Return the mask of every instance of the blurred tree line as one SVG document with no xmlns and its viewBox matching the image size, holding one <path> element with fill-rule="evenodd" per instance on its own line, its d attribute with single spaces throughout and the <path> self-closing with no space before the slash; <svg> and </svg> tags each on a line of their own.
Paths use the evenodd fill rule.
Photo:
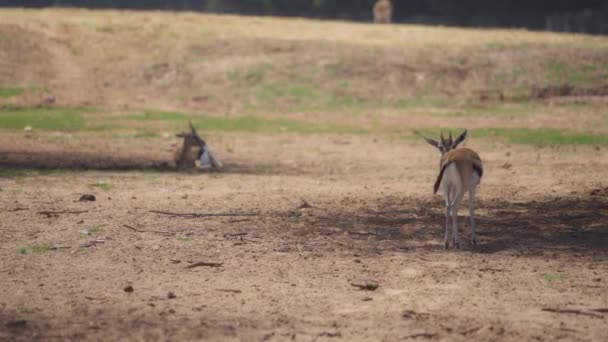
<svg viewBox="0 0 608 342">
<path fill-rule="evenodd" d="M 596 33 L 608 34 L 608 1 L 603 0 L 423 0 L 393 0 L 393 17 L 395 22 L 421 23 L 466 26 L 497 27 L 520 27 L 545 30 Z M 266 15 L 299 16 L 319 18 L 366 21 L 372 18 L 371 9 L 375 0 L 144 0 L 0 0 L 0 6 L 21 6 L 25 7 L 66 6 L 97 8 L 148 9 L 188 10 L 223 13 Z"/>
</svg>

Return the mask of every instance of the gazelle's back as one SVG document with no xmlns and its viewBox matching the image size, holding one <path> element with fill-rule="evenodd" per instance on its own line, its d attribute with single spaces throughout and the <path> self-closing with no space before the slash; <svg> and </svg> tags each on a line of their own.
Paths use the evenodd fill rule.
<svg viewBox="0 0 608 342">
<path fill-rule="evenodd" d="M 434 187 L 436 193 L 442 183 L 448 183 L 453 184 L 453 186 L 461 187 L 466 191 L 471 185 L 474 186 L 479 182 L 483 174 L 483 168 L 481 160 L 478 154 L 473 150 L 466 148 L 457 148 L 443 154 L 440 161 L 440 171 Z M 444 188 L 448 184 L 444 184 L 440 187 Z"/>
</svg>

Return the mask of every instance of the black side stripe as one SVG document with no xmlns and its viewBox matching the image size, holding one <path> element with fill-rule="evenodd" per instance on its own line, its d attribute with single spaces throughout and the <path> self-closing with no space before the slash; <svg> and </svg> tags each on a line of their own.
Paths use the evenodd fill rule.
<svg viewBox="0 0 608 342">
<path fill-rule="evenodd" d="M 473 167 L 474 171 L 475 171 L 479 174 L 479 178 L 481 178 L 483 175 L 483 168 L 475 163 L 473 163 Z"/>
<path fill-rule="evenodd" d="M 434 185 L 434 190 L 433 194 L 436 194 L 441 183 L 442 178 L 444 173 L 446 169 L 452 162 L 448 162 L 447 164 L 443 165 L 438 176 Z"/>
</svg>

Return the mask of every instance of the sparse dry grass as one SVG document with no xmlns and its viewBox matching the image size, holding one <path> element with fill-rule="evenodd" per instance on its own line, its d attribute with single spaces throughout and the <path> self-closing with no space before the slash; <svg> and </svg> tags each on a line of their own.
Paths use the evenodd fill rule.
<svg viewBox="0 0 608 342">
<path fill-rule="evenodd" d="M 7 76 L 3 86 L 26 89 L 23 93 L 0 100 L 5 103 L 32 106 L 47 94 L 57 95 L 58 106 L 91 107 L 101 109 L 88 118 L 96 119 L 95 127 L 107 128 L 134 124 L 129 117 L 146 109 L 186 113 L 201 117 L 234 117 L 236 121 L 249 117 L 272 121 L 289 120 L 300 126 L 351 127 L 350 132 L 367 131 L 401 135 L 403 131 L 444 127 L 552 129 L 580 134 L 606 134 L 608 129 L 602 98 L 568 97 L 564 100 L 537 98 L 544 87 L 573 86 L 583 94 L 608 90 L 608 38 L 574 34 L 560 34 L 514 30 L 481 30 L 409 25 L 382 26 L 348 22 L 180 13 L 58 9 L 38 10 L 4 9 L 0 11 L 5 20 L 0 28 L 0 38 L 9 35 L 22 41 L 18 45 L 1 39 L 10 57 L 0 62 L 1 70 L 18 70 Z M 39 51 L 26 61 L 18 56 L 28 55 L 31 45 Z M 150 134 L 148 122 L 141 128 Z M 41 67 L 48 72 L 40 78 Z"/>
</svg>

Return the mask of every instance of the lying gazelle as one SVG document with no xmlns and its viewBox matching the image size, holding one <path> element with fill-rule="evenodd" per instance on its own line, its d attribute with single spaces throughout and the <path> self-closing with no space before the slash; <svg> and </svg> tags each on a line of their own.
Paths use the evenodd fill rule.
<svg viewBox="0 0 608 342">
<path fill-rule="evenodd" d="M 452 141 L 452 136 L 451 131 L 448 140 L 444 139 L 442 132 L 440 142 L 424 137 L 427 142 L 437 148 L 442 154 L 440 161 L 440 171 L 434 186 L 434 194 L 440 189 L 445 199 L 446 205 L 446 212 L 445 235 L 444 243 L 446 250 L 449 246 L 448 229 L 450 215 L 452 218 L 452 242 L 454 248 L 459 248 L 457 214 L 464 194 L 469 191 L 469 209 L 472 232 L 472 244 L 476 246 L 477 240 L 474 213 L 474 208 L 475 190 L 480 181 L 483 174 L 483 168 L 481 160 L 478 154 L 473 150 L 466 148 L 455 149 L 466 137 L 467 131 L 466 129 L 456 140 Z"/>
<path fill-rule="evenodd" d="M 223 165 L 214 157 L 205 141 L 200 136 L 196 131 L 191 122 L 189 121 L 190 132 L 185 132 L 176 134 L 177 137 L 183 138 L 182 146 L 175 152 L 175 163 L 178 168 L 193 168 L 197 166 L 203 169 L 219 170 Z"/>
</svg>

